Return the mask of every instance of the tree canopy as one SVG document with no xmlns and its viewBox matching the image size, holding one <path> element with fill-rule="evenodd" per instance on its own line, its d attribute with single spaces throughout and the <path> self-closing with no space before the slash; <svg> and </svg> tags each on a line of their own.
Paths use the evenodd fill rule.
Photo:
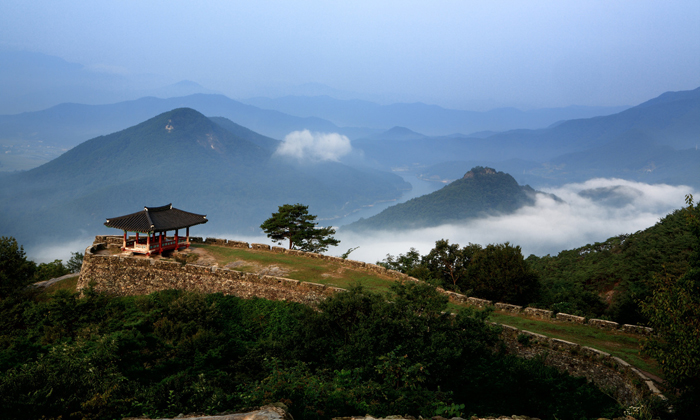
<svg viewBox="0 0 700 420">
<path fill-rule="evenodd" d="M 518 304 L 525 304 L 536 299 L 540 288 L 538 275 L 530 269 L 522 254 L 520 246 L 513 246 L 508 243 L 502 244 L 492 244 L 485 247 L 471 243 L 463 247 L 458 244 L 450 244 L 448 239 L 437 240 L 434 248 L 426 255 L 422 256 L 413 248 L 406 254 L 400 254 L 396 257 L 387 254 L 386 260 L 377 263 L 390 269 L 397 270 L 447 289 L 470 294 L 481 298 Z"/>
<path fill-rule="evenodd" d="M 674 403 L 679 418 L 694 418 L 700 408 L 700 204 L 694 206 L 692 195 L 688 195 L 686 199 L 688 207 L 683 210 L 694 238 L 693 251 L 689 260 L 689 267 L 685 274 L 679 277 L 658 274 L 653 281 L 653 292 L 642 304 L 642 311 L 649 319 L 649 323 L 654 329 L 655 335 L 644 344 L 645 351 L 657 360 L 663 369 L 666 380 L 680 391 L 680 396 Z"/>
<path fill-rule="evenodd" d="M 280 244 L 285 240 L 289 240 L 289 249 L 297 249 L 308 252 L 326 252 L 329 246 L 336 246 L 341 242 L 332 236 L 336 231 L 331 227 L 325 227 L 317 228 L 315 220 L 316 216 L 308 213 L 308 207 L 298 203 L 293 205 L 289 204 L 285 204 L 279 207 L 277 212 L 260 225 L 261 229 L 274 241 Z"/>
</svg>

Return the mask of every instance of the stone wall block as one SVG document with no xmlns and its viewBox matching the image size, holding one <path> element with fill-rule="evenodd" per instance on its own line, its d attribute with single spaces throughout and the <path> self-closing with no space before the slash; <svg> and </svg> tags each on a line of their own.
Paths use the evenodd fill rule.
<svg viewBox="0 0 700 420">
<path fill-rule="evenodd" d="M 276 246 L 272 246 L 271 249 L 272 252 L 279 253 L 285 253 L 285 248 L 283 247 Z"/>
<path fill-rule="evenodd" d="M 522 310 L 522 306 L 514 305 L 505 303 L 497 302 L 495 305 L 496 309 L 499 310 L 511 313 L 520 313 Z"/>
<path fill-rule="evenodd" d="M 588 319 L 588 324 L 595 326 L 599 328 L 612 330 L 617 329 L 618 329 L 620 325 L 616 322 L 598 319 Z"/>
<path fill-rule="evenodd" d="M 229 248 L 234 248 L 247 249 L 251 246 L 246 242 L 240 241 L 228 240 L 225 246 Z"/>
<path fill-rule="evenodd" d="M 623 331 L 629 333 L 637 334 L 647 336 L 652 334 L 653 333 L 653 329 L 649 327 L 628 324 L 624 324 L 619 328 Z"/>
<path fill-rule="evenodd" d="M 271 248 L 272 247 L 268 244 L 251 243 L 251 248 L 255 250 L 260 250 L 269 251 Z"/>
<path fill-rule="evenodd" d="M 549 310 L 538 309 L 538 308 L 537 308 L 528 307 L 524 308 L 523 313 L 528 316 L 535 318 L 548 320 L 551 319 L 553 312 Z"/>
<path fill-rule="evenodd" d="M 475 298 L 473 297 L 469 297 L 466 299 L 466 303 L 472 306 L 481 307 L 479 308 L 484 308 L 488 306 L 492 306 L 493 302 L 489 300 Z"/>
<path fill-rule="evenodd" d="M 585 322 L 585 317 L 578 316 L 562 313 L 561 312 L 556 314 L 556 319 L 559 321 L 574 322 L 572 323 L 584 324 Z"/>
</svg>

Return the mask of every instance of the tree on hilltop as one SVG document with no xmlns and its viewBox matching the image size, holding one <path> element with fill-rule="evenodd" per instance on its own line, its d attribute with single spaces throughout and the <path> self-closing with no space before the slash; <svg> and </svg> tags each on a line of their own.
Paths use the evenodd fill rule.
<svg viewBox="0 0 700 420">
<path fill-rule="evenodd" d="M 272 216 L 260 225 L 261 229 L 266 233 L 268 237 L 279 244 L 288 239 L 289 241 L 289 249 L 297 249 L 308 252 L 316 252 L 318 253 L 327 251 L 328 246 L 336 246 L 341 242 L 331 236 L 336 232 L 332 227 L 327 227 L 317 228 L 315 220 L 317 216 L 308 214 L 308 207 L 298 203 L 293 205 L 287 204 L 278 207 L 278 212 L 272 214 Z"/>
</svg>

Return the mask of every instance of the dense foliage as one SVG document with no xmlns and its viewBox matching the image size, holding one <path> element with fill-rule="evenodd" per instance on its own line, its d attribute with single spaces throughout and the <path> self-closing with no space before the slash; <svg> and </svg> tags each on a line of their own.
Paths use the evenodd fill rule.
<svg viewBox="0 0 700 420">
<path fill-rule="evenodd" d="M 352 230 L 381 229 L 405 229 L 432 226 L 490 215 L 511 213 L 525 205 L 533 204 L 535 191 L 530 186 L 519 186 L 516 180 L 510 175 L 490 168 L 475 167 L 461 178 L 434 192 L 393 206 L 372 217 L 349 224 L 346 228 Z"/>
<path fill-rule="evenodd" d="M 334 238 L 335 230 L 331 227 L 316 227 L 317 223 L 315 222 L 316 216 L 308 213 L 308 207 L 298 203 L 293 205 L 289 204 L 285 204 L 278 207 L 278 211 L 273 214 L 259 226 L 267 236 L 280 244 L 287 240 L 289 244 L 289 249 L 298 249 L 307 252 L 314 252 L 319 253 L 326 252 L 329 246 L 337 246 L 340 241 Z"/>
<path fill-rule="evenodd" d="M 688 206 L 683 212 L 694 239 L 694 250 L 689 260 L 689 268 L 683 276 L 657 275 L 652 283 L 653 292 L 642 304 L 642 311 L 648 318 L 656 333 L 652 338 L 645 343 L 645 351 L 658 361 L 664 372 L 666 380 L 680 391 L 673 403 L 679 418 L 695 419 L 700 409 L 700 204 L 693 205 L 692 196 L 687 196 Z"/>
<path fill-rule="evenodd" d="M 594 317 L 607 317 L 618 322 L 635 324 L 646 322 L 647 318 L 639 309 L 639 302 L 652 293 L 652 281 L 655 274 L 678 277 L 687 271 L 689 258 L 693 245 L 693 238 L 682 211 L 677 210 L 662 219 L 652 227 L 635 233 L 616 236 L 602 242 L 560 252 L 557 256 L 536 257 L 532 255 L 526 259 L 533 270 L 539 274 L 542 285 L 540 299 L 534 304 L 541 307 L 572 314 Z"/>
<path fill-rule="evenodd" d="M 175 291 L 158 292 L 147 296 L 115 298 L 86 291 L 84 298 L 61 290 L 50 296 L 17 296 L 0 301 L 0 401 L 4 418 L 117 418 L 128 415 L 174 416 L 179 413 L 198 412 L 213 413 L 243 409 L 279 401 L 287 405 L 296 419 L 320 419 L 369 413 L 379 417 L 398 413 L 417 415 L 522 414 L 549 419 L 571 419 L 611 417 L 618 409 L 615 402 L 584 381 L 559 373 L 535 360 L 528 361 L 500 354 L 496 328 L 485 323 L 486 313 L 464 311 L 453 317 L 444 313 L 447 300 L 427 284 L 397 284 L 386 297 L 357 287 L 323 301 L 317 311 L 298 304 Z"/>
<path fill-rule="evenodd" d="M 434 248 L 426 255 L 422 256 L 412 247 L 408 253 L 396 256 L 388 255 L 384 260 L 377 263 L 387 268 L 402 272 L 446 289 L 485 299 L 516 304 L 526 304 L 537 299 L 540 285 L 537 274 L 532 271 L 523 257 L 520 247 L 508 244 L 490 244 L 485 247 L 471 243 L 461 248 L 458 244 L 450 244 L 447 239 L 437 240 Z"/>
</svg>

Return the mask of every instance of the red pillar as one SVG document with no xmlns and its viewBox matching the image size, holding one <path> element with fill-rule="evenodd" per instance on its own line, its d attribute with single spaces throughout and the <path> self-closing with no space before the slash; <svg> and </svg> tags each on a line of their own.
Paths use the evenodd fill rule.
<svg viewBox="0 0 700 420">
<path fill-rule="evenodd" d="M 127 232 L 128 231 L 124 230 L 123 239 L 123 245 L 122 250 L 123 252 L 126 248 L 127 236 Z"/>
<path fill-rule="evenodd" d="M 162 254 L 162 242 L 163 232 L 159 232 L 159 254 Z"/>
<path fill-rule="evenodd" d="M 186 230 L 186 245 L 188 249 L 190 245 L 189 236 L 189 227 L 187 227 Z"/>
<path fill-rule="evenodd" d="M 151 234 L 149 231 L 147 238 L 147 243 L 146 241 L 147 249 L 146 255 L 149 256 L 150 256 L 150 244 Z"/>
<path fill-rule="evenodd" d="M 175 242 L 175 250 L 179 249 L 178 248 L 178 231 L 180 230 L 176 229 L 174 238 Z"/>
</svg>

